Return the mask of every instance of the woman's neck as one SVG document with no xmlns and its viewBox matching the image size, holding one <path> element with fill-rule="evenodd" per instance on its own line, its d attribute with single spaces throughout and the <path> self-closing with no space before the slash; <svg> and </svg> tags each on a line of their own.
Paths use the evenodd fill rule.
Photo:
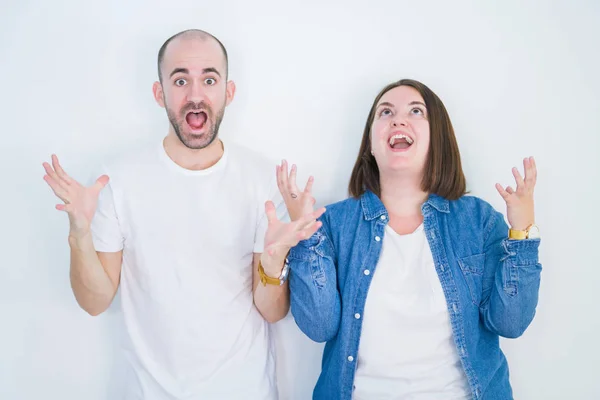
<svg viewBox="0 0 600 400">
<path fill-rule="evenodd" d="M 423 216 L 421 210 L 421 206 L 428 199 L 428 194 L 421 189 L 421 177 L 399 176 L 380 176 L 381 192 L 381 199 L 388 212 L 390 219 L 389 223 L 391 228 L 395 230 L 398 234 L 406 234 L 414 232 L 423 221 Z"/>
</svg>

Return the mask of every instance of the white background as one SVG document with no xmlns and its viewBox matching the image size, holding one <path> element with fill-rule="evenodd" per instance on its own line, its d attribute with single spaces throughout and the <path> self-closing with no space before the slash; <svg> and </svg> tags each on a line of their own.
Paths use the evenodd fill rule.
<svg viewBox="0 0 600 400">
<path fill-rule="evenodd" d="M 0 122 L 1 131 L 0 266 L 0 399 L 98 400 L 111 398 L 120 361 L 115 344 L 118 303 L 100 317 L 92 318 L 77 307 L 68 282 L 67 216 L 54 210 L 56 201 L 44 182 L 41 164 L 54 152 L 60 156 L 68 172 L 82 180 L 107 157 L 159 140 L 167 131 L 166 113 L 155 104 L 150 91 L 156 76 L 156 52 L 166 37 L 186 28 L 202 28 L 222 39 L 230 53 L 231 78 L 237 82 L 237 96 L 225 114 L 221 137 L 250 146 L 275 159 L 287 158 L 299 164 L 301 177 L 316 175 L 315 191 L 320 205 L 343 199 L 369 107 L 375 95 L 387 83 L 402 78 L 415 78 L 429 85 L 444 101 L 456 129 L 470 190 L 504 211 L 494 183 L 511 184 L 510 168 L 529 155 L 536 156 L 540 174 L 536 194 L 537 218 L 543 237 L 541 252 L 543 275 L 537 316 L 522 338 L 501 342 L 509 361 L 516 399 L 600 399 L 598 333 L 600 329 L 598 305 L 600 266 L 598 259 L 600 114 L 600 2 L 589 0 L 553 2 L 402 1 L 398 0 L 320 2 L 194 1 L 2 1 L 0 11 Z M 305 339 L 289 317 L 276 325 L 281 399 L 309 399 L 319 371 L 322 347 Z"/>
</svg>

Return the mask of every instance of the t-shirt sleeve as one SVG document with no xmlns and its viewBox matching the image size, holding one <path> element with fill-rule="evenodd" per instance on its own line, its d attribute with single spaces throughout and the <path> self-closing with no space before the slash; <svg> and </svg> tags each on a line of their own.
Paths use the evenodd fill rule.
<svg viewBox="0 0 600 400">
<path fill-rule="evenodd" d="M 283 199 L 279 191 L 276 180 L 275 174 L 273 174 L 273 178 L 270 182 L 268 191 L 267 191 L 266 196 L 262 201 L 258 201 L 257 215 L 259 216 L 256 230 L 254 248 L 254 253 L 262 253 L 264 249 L 264 242 L 265 236 L 268 226 L 268 220 L 265 211 L 265 201 L 270 200 L 275 204 L 277 216 L 281 221 L 289 222 L 289 216 Z"/>
<path fill-rule="evenodd" d="M 94 246 L 96 251 L 101 252 L 117 252 L 123 249 L 124 238 L 122 232 L 116 210 L 113 188 L 110 180 L 109 183 L 102 189 L 100 193 L 96 212 L 92 220 L 91 229 Z M 97 177 L 102 174 L 98 174 L 91 182 L 93 183 Z M 106 174 L 111 178 L 110 174 Z"/>
</svg>

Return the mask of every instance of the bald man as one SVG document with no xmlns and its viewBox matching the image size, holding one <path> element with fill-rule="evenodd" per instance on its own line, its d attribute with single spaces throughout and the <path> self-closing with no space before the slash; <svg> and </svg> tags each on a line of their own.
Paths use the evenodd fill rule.
<svg viewBox="0 0 600 400">
<path fill-rule="evenodd" d="M 101 314 L 109 307 L 120 285 L 122 298 L 121 306 L 126 332 L 124 350 L 131 372 L 123 399 L 169 400 L 174 399 L 277 399 L 273 357 L 268 324 L 284 317 L 290 307 L 286 263 L 262 259 L 267 222 L 265 213 L 285 215 L 285 208 L 278 192 L 273 165 L 250 150 L 223 141 L 217 136 L 225 109 L 234 98 L 236 84 L 228 79 L 228 59 L 226 50 L 219 40 L 204 31 L 188 29 L 166 40 L 158 54 L 159 81 L 154 83 L 153 92 L 157 103 L 166 110 L 170 124 L 168 134 L 153 146 L 123 156 L 104 165 L 100 177 L 91 187 L 82 186 L 65 173 L 56 156 L 52 156 L 52 165 L 45 163 L 45 180 L 62 201 L 56 208 L 68 214 L 70 224 L 69 243 L 71 251 L 70 279 L 79 306 L 92 315 Z"/>
</svg>

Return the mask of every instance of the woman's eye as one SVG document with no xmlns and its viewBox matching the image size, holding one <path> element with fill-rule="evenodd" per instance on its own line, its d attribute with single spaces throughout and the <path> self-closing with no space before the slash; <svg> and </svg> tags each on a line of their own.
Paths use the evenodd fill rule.
<svg viewBox="0 0 600 400">
<path fill-rule="evenodd" d="M 382 116 L 387 116 L 392 114 L 391 110 L 389 108 L 385 108 L 381 110 L 379 115 Z"/>
<path fill-rule="evenodd" d="M 412 115 L 413 114 L 418 115 L 424 115 L 424 111 L 420 108 L 416 107 L 411 110 Z"/>
</svg>

